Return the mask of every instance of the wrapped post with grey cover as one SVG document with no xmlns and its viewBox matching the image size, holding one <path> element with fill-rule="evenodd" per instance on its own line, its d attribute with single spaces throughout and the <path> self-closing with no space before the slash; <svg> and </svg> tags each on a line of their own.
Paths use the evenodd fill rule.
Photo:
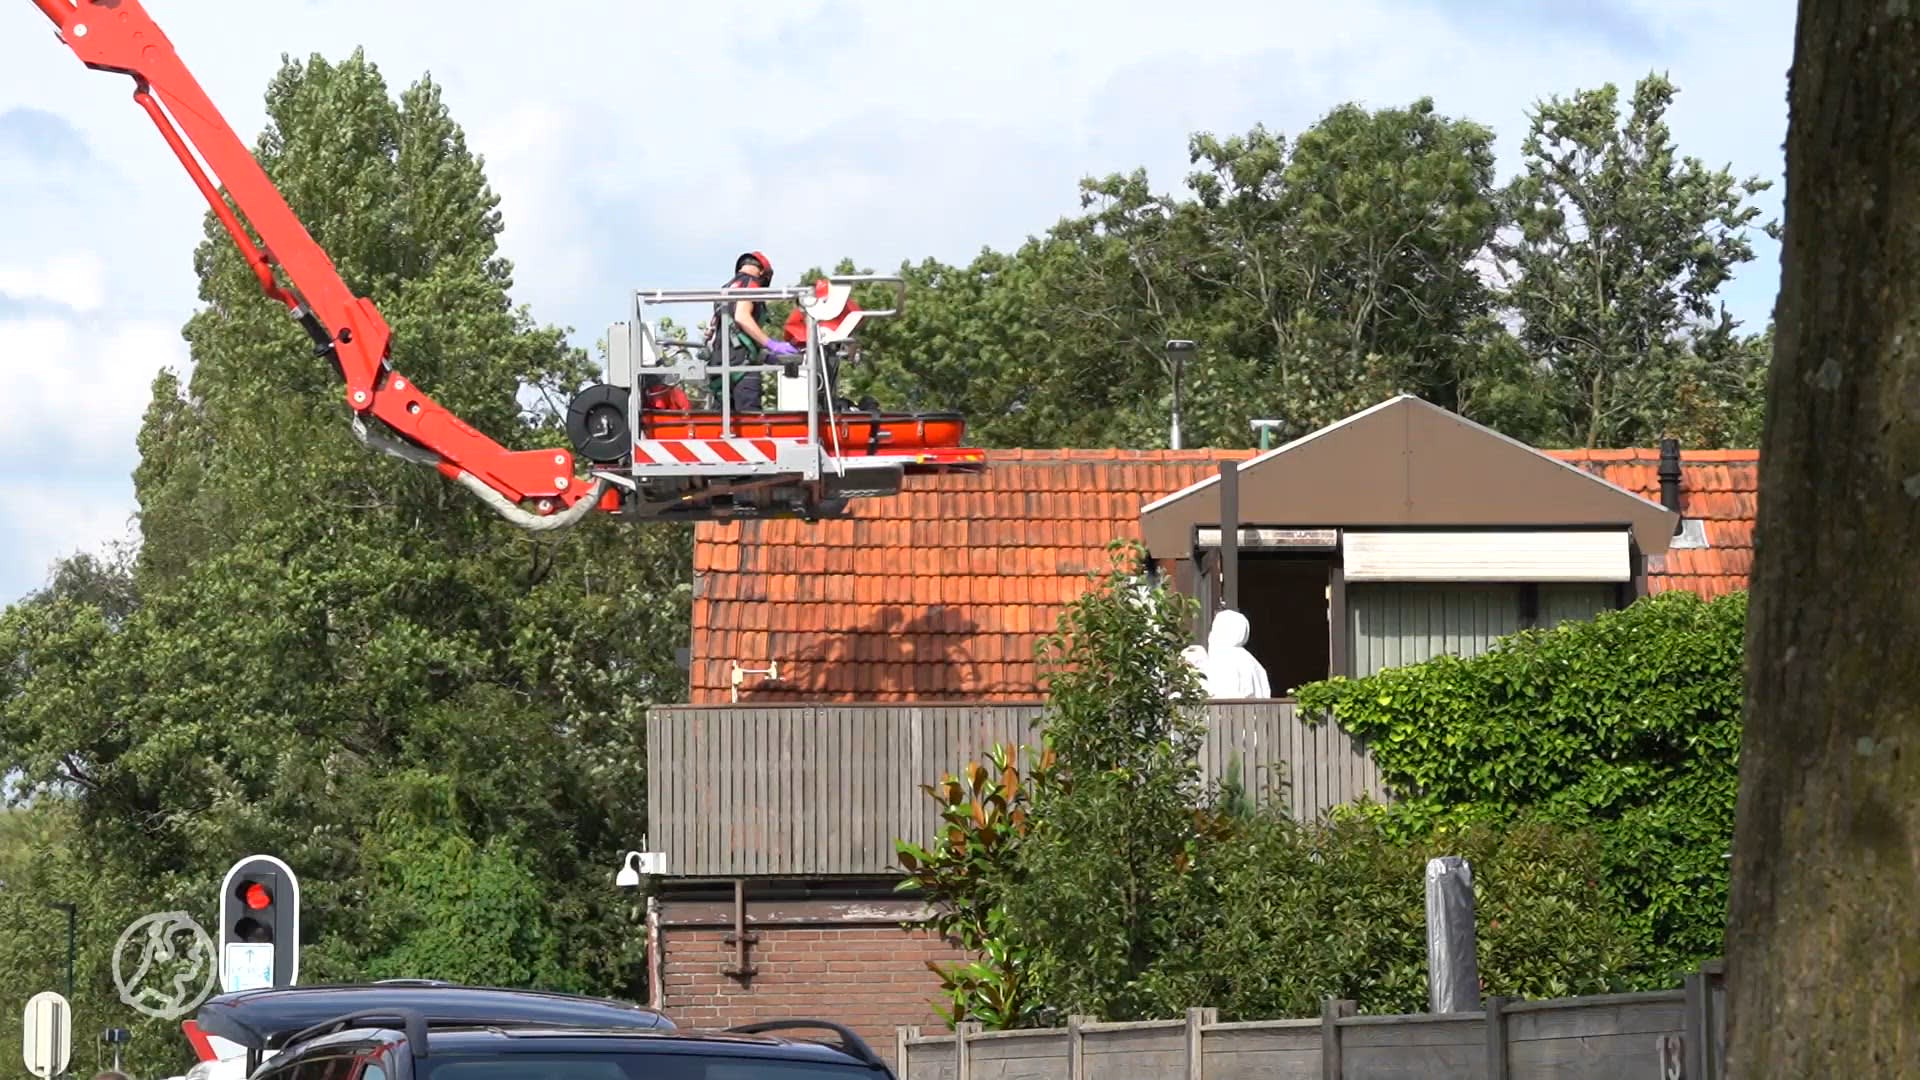
<svg viewBox="0 0 1920 1080">
<path fill-rule="evenodd" d="M 1470 865 L 1460 856 L 1446 856 L 1429 860 L 1426 871 L 1426 906 L 1431 1013 L 1471 1012 L 1479 1008 L 1475 903 Z"/>
</svg>

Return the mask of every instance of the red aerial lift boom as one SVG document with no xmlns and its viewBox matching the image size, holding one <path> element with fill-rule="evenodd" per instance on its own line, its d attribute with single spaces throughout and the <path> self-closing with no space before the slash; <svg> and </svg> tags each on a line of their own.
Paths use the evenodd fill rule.
<svg viewBox="0 0 1920 1080">
<path fill-rule="evenodd" d="M 811 328 L 801 362 L 765 370 L 804 370 L 807 410 L 740 418 L 727 411 L 652 415 L 636 386 L 679 376 L 743 371 L 725 355 L 669 364 L 660 375 L 645 375 L 646 364 L 662 364 L 649 330 L 620 328 L 648 355 L 635 364 L 622 340 L 617 375 L 577 396 L 568 427 L 596 465 L 589 480 L 576 476 L 574 455 L 565 450 L 512 451 L 472 428 L 391 367 L 389 326 L 372 301 L 354 294 L 248 149 L 223 118 L 139 0 L 33 0 L 81 62 L 91 69 L 128 74 L 135 82 L 134 100 L 147 112 L 254 271 L 265 293 L 284 304 L 343 378 L 355 434 L 372 448 L 432 466 L 523 528 L 545 530 L 570 525 L 597 509 L 642 519 L 838 515 L 849 498 L 897 492 L 902 473 L 978 467 L 985 454 L 959 445 L 965 424 L 947 413 L 936 418 L 934 438 L 925 437 L 928 418 L 899 414 L 837 417 L 825 357 L 845 340 L 831 331 L 857 309 L 846 296 L 853 278 L 828 279 L 809 289 L 716 290 L 642 294 L 639 303 L 706 302 L 727 310 L 735 300 L 794 300 Z M 257 246 L 222 198 L 210 170 L 261 239 Z M 393 435 L 368 427 L 370 417 Z"/>
</svg>

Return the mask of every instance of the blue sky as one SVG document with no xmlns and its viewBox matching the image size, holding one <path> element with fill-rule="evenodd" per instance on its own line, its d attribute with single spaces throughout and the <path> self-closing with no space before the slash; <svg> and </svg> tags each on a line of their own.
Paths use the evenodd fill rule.
<svg viewBox="0 0 1920 1080">
<path fill-rule="evenodd" d="M 1404 0 L 1318 4 L 1221 0 L 1188 9 L 1135 1 L 912 5 L 864 0 L 583 4 L 548 9 L 509 0 L 472 0 L 457 6 L 370 0 L 147 0 L 147 5 L 230 122 L 250 144 L 263 122 L 262 95 L 283 54 L 340 56 L 363 45 L 396 92 L 424 72 L 438 80 L 503 200 L 505 253 L 516 262 L 516 298 L 590 347 L 634 288 L 716 285 L 740 249 L 766 249 L 784 272 L 849 256 L 881 268 L 928 255 L 963 261 L 984 246 L 1008 248 L 1074 210 L 1078 177 L 1145 166 L 1162 191 L 1179 187 L 1189 131 L 1241 132 L 1258 122 L 1291 135 L 1343 100 L 1384 107 L 1432 94 L 1442 112 L 1473 117 L 1499 132 L 1503 171 L 1512 169 L 1529 105 L 1546 96 L 1665 71 L 1681 88 L 1670 122 L 1683 152 L 1777 181 L 1759 205 L 1777 216 L 1795 4 L 1787 0 Z M 0 402 L 0 603 L 34 589 L 58 556 L 132 537 L 134 440 L 155 372 L 190 362 L 178 331 L 197 303 L 190 259 L 205 205 L 130 95 L 126 78 L 82 69 L 30 3 L 0 13 L 0 371 L 8 391 Z M 1760 237 L 1760 255 L 1725 294 L 1737 318 L 1764 325 L 1777 286 L 1777 247 Z"/>
</svg>

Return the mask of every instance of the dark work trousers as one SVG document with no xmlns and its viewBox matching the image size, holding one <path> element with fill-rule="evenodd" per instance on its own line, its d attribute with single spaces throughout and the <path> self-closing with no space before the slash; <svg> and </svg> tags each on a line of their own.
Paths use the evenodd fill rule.
<svg viewBox="0 0 1920 1080">
<path fill-rule="evenodd" d="M 758 413 L 764 411 L 763 372 L 752 371 L 732 374 L 731 407 L 734 413 Z M 730 365 L 753 365 L 763 363 L 764 359 L 757 345 L 743 335 L 736 335 L 729 358 Z M 722 377 L 716 373 L 709 379 L 709 389 L 716 402 L 719 396 Z M 718 363 L 720 351 L 716 348 L 711 351 L 711 362 Z"/>
</svg>

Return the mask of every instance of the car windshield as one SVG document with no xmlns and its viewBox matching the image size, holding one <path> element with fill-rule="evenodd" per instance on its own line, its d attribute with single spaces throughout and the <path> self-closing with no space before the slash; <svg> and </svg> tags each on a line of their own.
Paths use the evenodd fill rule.
<svg viewBox="0 0 1920 1080">
<path fill-rule="evenodd" d="M 416 1080 L 851 1080 L 855 1077 L 874 1078 L 875 1071 L 859 1065 L 792 1060 L 736 1054 L 704 1053 L 691 1048 L 640 1054 L 607 1052 L 544 1054 L 521 1052 L 483 1056 L 435 1054 L 415 1063 Z"/>
</svg>

